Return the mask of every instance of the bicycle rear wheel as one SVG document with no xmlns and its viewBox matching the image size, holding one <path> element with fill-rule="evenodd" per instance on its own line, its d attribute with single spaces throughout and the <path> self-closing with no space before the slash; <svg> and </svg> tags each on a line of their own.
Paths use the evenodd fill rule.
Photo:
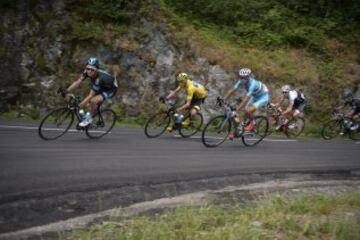
<svg viewBox="0 0 360 240">
<path fill-rule="evenodd" d="M 86 128 L 86 135 L 90 138 L 94 139 L 98 139 L 106 135 L 111 131 L 115 124 L 117 119 L 117 115 L 116 114 L 113 110 L 109 109 L 101 109 L 93 118 L 93 122 L 87 127 Z"/>
<path fill-rule="evenodd" d="M 268 120 L 266 117 L 262 116 L 255 116 L 254 119 L 256 127 L 251 131 L 249 132 L 244 132 L 244 129 L 241 135 L 242 137 L 242 142 L 247 146 L 254 146 L 261 142 L 267 135 L 268 133 L 269 125 Z"/>
<path fill-rule="evenodd" d="M 74 120 L 74 112 L 70 110 L 70 109 L 66 107 L 62 107 L 54 110 L 47 114 L 43 119 L 40 124 L 38 129 L 38 133 L 41 138 L 45 140 L 54 140 L 60 137 L 66 133 L 68 131 L 72 124 Z"/>
<path fill-rule="evenodd" d="M 322 137 L 327 140 L 329 140 L 335 138 L 341 131 L 343 127 L 342 120 L 338 120 L 334 119 L 335 120 L 331 120 L 325 124 L 321 132 Z"/>
<path fill-rule="evenodd" d="M 179 133 L 182 137 L 186 138 L 194 135 L 199 131 L 203 123 L 203 117 L 201 113 L 197 113 L 196 115 L 192 116 L 190 114 L 182 120 L 181 125 L 179 129 Z"/>
<path fill-rule="evenodd" d="M 170 122 L 171 119 L 169 114 L 165 111 L 157 113 L 150 118 L 145 125 L 144 132 L 147 137 L 151 138 L 155 138 L 163 134 L 167 127 L 169 126 Z"/>
<path fill-rule="evenodd" d="M 293 138 L 297 137 L 303 132 L 305 125 L 305 120 L 301 117 L 297 117 L 299 118 L 293 119 L 286 124 L 287 129 L 285 132 L 288 138 Z"/>
<path fill-rule="evenodd" d="M 221 115 L 213 118 L 207 123 L 203 130 L 202 135 L 202 140 L 203 144 L 207 147 L 216 147 L 223 143 L 227 138 L 231 130 L 232 125 L 230 120 L 226 119 L 226 115 Z"/>
</svg>

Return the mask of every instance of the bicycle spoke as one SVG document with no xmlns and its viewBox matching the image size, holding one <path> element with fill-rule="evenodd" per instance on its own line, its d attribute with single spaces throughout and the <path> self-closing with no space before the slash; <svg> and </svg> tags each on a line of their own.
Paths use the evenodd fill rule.
<svg viewBox="0 0 360 240">
<path fill-rule="evenodd" d="M 166 129 L 169 126 L 170 122 L 170 117 L 167 112 L 161 112 L 152 116 L 147 122 L 145 126 L 144 131 L 146 136 L 152 138 L 160 136 Z"/>
<path fill-rule="evenodd" d="M 74 119 L 74 114 L 70 109 L 66 108 L 60 108 L 51 112 L 46 116 L 44 118 L 41 122 L 39 126 L 38 132 L 40 137 L 45 140 L 53 140 L 58 138 L 65 134 L 71 126 Z"/>
<path fill-rule="evenodd" d="M 204 128 L 203 132 L 202 133 L 202 141 L 205 146 L 210 147 L 214 147 L 218 146 L 224 142 L 226 140 L 231 129 L 231 123 L 226 117 L 226 116 L 221 115 L 223 116 L 217 116 L 210 120 Z"/>
<path fill-rule="evenodd" d="M 242 140 L 245 146 L 253 146 L 257 144 L 262 141 L 263 138 L 267 135 L 269 126 L 267 118 L 262 116 L 257 116 L 254 118 L 255 124 L 255 128 L 251 131 L 242 133 Z"/>
<path fill-rule="evenodd" d="M 86 133 L 89 138 L 97 139 L 102 137 L 109 133 L 110 133 L 116 122 L 117 118 L 116 114 L 113 110 L 109 109 L 104 109 L 94 116 L 93 123 L 89 125 L 86 129 Z"/>
<path fill-rule="evenodd" d="M 186 138 L 187 137 L 193 136 L 195 134 L 199 131 L 202 125 L 203 121 L 203 116 L 199 113 L 198 113 L 194 116 L 189 116 L 185 118 L 184 119 L 181 123 L 181 128 L 180 126 L 179 132 L 181 136 Z"/>
</svg>

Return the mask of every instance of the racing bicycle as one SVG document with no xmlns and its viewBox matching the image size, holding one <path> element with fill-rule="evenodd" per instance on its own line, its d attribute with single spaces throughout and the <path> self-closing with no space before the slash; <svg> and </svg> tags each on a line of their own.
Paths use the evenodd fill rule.
<svg viewBox="0 0 360 240">
<path fill-rule="evenodd" d="M 321 134 L 322 137 L 327 140 L 333 139 L 339 135 L 349 135 L 349 138 L 353 140 L 360 140 L 360 130 L 359 123 L 354 120 L 354 119 L 346 117 L 344 114 L 337 111 L 333 111 L 335 112 L 332 112 L 331 120 L 325 123 L 322 129 Z M 354 129 L 351 128 L 354 127 Z"/>
<path fill-rule="evenodd" d="M 85 127 L 80 127 L 79 124 L 82 120 L 79 112 L 80 108 L 79 105 L 81 101 L 80 97 L 72 94 L 67 94 L 69 100 L 67 106 L 58 108 L 51 111 L 43 118 L 38 128 L 38 133 L 41 138 L 45 140 L 54 140 L 64 135 L 71 127 L 76 118 L 77 121 L 76 130 L 80 131 L 84 131 L 89 138 L 94 139 L 98 139 L 106 135 L 111 131 L 115 124 L 117 119 L 117 115 L 113 110 L 106 108 L 102 108 L 101 105 L 98 106 L 96 115 L 93 118 L 93 122 Z M 59 88 L 58 93 L 64 96 L 63 90 Z"/>
<path fill-rule="evenodd" d="M 246 146 L 254 146 L 261 142 L 267 135 L 269 125 L 267 117 L 263 116 L 255 116 L 253 120 L 255 123 L 255 128 L 249 132 L 244 130 L 244 126 L 245 127 L 249 120 L 244 120 L 238 124 L 236 124 L 232 114 L 235 109 L 235 107 L 227 103 L 223 102 L 223 100 L 218 98 L 217 100 L 217 104 L 225 109 L 225 113 L 214 117 L 210 119 L 210 120 L 205 126 L 202 133 L 202 140 L 203 144 L 207 147 L 216 147 L 222 144 L 228 137 L 231 132 L 234 132 L 237 137 L 242 139 L 243 144 Z"/>
<path fill-rule="evenodd" d="M 160 97 L 159 101 L 166 105 L 166 110 L 163 110 L 155 114 L 149 118 L 145 125 L 144 132 L 146 136 L 150 138 L 154 138 L 158 137 L 164 133 L 170 126 L 172 130 L 177 130 L 182 137 L 187 138 L 194 135 L 201 129 L 203 122 L 203 118 L 202 114 L 198 112 L 193 116 L 189 113 L 185 115 L 181 122 L 177 123 L 175 116 L 175 100 L 167 100 L 166 101 L 164 97 Z"/>
<path fill-rule="evenodd" d="M 297 118 L 293 118 L 292 120 L 288 121 L 284 115 L 282 115 L 282 111 L 278 108 L 272 105 L 273 104 L 268 104 L 268 109 L 267 114 L 269 121 L 269 128 L 268 135 L 270 135 L 276 131 L 278 131 L 282 132 L 289 138 L 295 138 L 299 136 L 303 131 L 305 126 L 305 119 L 302 117 L 298 116 Z"/>
</svg>

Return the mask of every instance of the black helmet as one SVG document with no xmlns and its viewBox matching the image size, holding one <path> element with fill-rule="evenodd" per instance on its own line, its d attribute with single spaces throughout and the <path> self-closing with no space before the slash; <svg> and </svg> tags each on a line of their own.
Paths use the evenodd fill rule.
<svg viewBox="0 0 360 240">
<path fill-rule="evenodd" d="M 89 65 L 96 66 L 94 67 L 99 68 L 99 62 L 97 58 L 95 57 L 91 57 L 87 60 L 87 64 Z"/>
</svg>

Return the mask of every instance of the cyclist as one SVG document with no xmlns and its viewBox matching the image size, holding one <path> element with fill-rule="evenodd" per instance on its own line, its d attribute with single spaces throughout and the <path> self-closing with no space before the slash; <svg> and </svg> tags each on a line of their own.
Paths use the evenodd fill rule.
<svg viewBox="0 0 360 240">
<path fill-rule="evenodd" d="M 180 124 L 181 120 L 188 111 L 190 110 L 191 116 L 195 116 L 201 110 L 200 106 L 203 104 L 207 94 L 205 87 L 197 82 L 191 80 L 187 73 L 182 72 L 177 74 L 176 73 L 177 88 L 169 93 L 166 97 L 166 100 L 173 98 L 183 89 L 185 89 L 186 95 L 186 100 L 184 104 L 176 109 L 175 112 L 177 113 L 177 117 L 176 122 Z M 181 124 L 187 126 L 190 122 L 189 118 L 187 121 L 181 123 Z M 173 129 L 173 127 L 169 127 L 167 130 L 171 132 Z"/>
<path fill-rule="evenodd" d="M 287 123 L 288 122 L 293 119 L 296 119 L 300 114 L 304 112 L 304 108 L 306 103 L 304 94 L 300 91 L 296 90 L 292 90 L 290 86 L 289 85 L 285 85 L 281 87 L 282 92 L 282 96 L 279 103 L 271 104 L 275 107 L 283 106 L 284 102 L 288 101 L 287 109 L 283 110 L 280 108 L 281 114 L 286 117 L 286 121 L 278 124 L 280 125 L 276 126 L 277 131 L 282 125 Z"/>
<path fill-rule="evenodd" d="M 89 78 L 91 82 L 91 89 L 87 97 L 80 103 L 80 107 L 88 106 L 90 111 L 79 124 L 80 127 L 85 127 L 92 123 L 93 119 L 92 118 L 96 113 L 97 107 L 103 103 L 104 101 L 109 100 L 116 94 L 117 90 L 117 84 L 115 78 L 105 71 L 99 69 L 100 65 L 98 59 L 94 57 L 90 57 L 87 61 L 85 69 L 78 79 L 75 81 L 65 90 L 64 95 L 69 92 L 75 89 L 80 88 L 84 80 Z"/>
<path fill-rule="evenodd" d="M 343 104 L 336 108 L 338 110 L 340 110 L 348 106 L 352 107 L 351 108 L 351 109 L 352 110 L 345 114 L 346 117 L 354 119 L 357 121 L 359 120 L 360 116 L 360 98 L 354 98 L 352 91 L 348 89 L 345 89 L 343 94 L 342 99 L 344 100 Z M 358 124 L 353 124 L 355 125 L 349 126 L 351 130 L 355 130 L 358 128 Z"/>
<path fill-rule="evenodd" d="M 243 86 L 247 92 L 245 97 L 241 101 L 234 113 L 235 117 L 234 119 L 236 124 L 240 123 L 239 112 L 245 107 L 246 112 L 245 117 L 250 120 L 244 128 L 245 131 L 249 131 L 253 130 L 256 126 L 253 120 L 254 114 L 256 110 L 266 106 L 269 100 L 269 92 L 267 86 L 260 81 L 256 80 L 252 72 L 249 68 L 241 68 L 239 71 L 239 78 L 236 82 L 232 89 L 231 89 L 225 94 L 224 101 L 225 101 Z M 232 139 L 237 136 L 237 131 L 229 135 L 229 138 Z"/>
</svg>

